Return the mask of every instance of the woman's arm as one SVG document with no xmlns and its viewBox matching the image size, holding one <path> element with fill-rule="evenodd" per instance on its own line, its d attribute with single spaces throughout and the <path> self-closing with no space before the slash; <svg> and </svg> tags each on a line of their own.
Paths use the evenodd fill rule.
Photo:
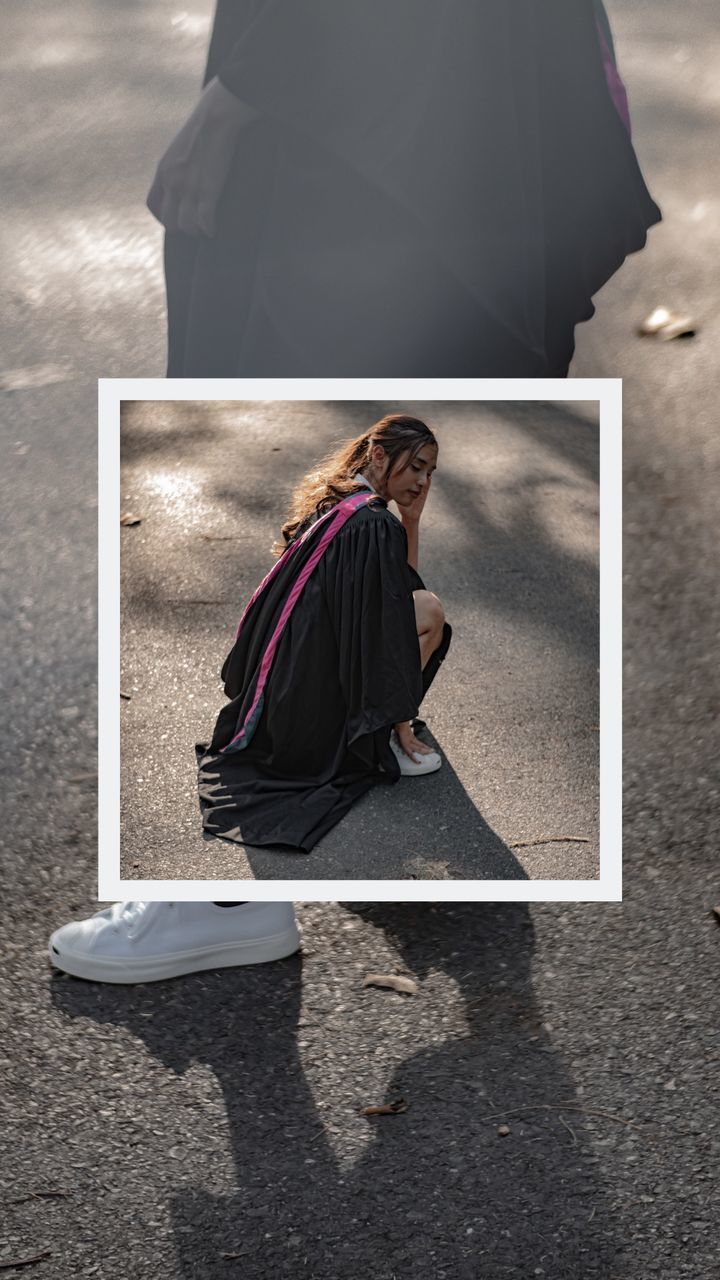
<svg viewBox="0 0 720 1280">
<path fill-rule="evenodd" d="M 406 532 L 408 544 L 408 564 L 418 572 L 419 548 L 419 520 L 408 519 L 401 511 L 401 519 Z"/>
</svg>

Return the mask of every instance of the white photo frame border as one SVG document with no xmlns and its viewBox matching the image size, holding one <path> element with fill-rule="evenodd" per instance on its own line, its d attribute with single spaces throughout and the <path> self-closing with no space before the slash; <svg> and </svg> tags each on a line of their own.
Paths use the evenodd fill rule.
<svg viewBox="0 0 720 1280">
<path fill-rule="evenodd" d="M 127 899 L 154 901 L 472 901 L 622 901 L 622 379 L 222 379 L 110 378 L 99 380 L 98 487 L 98 900 L 102 901 Z M 599 749 L 600 813 L 600 875 L 594 880 L 218 880 L 149 880 L 121 878 L 120 856 L 120 420 L 123 401 L 160 401 L 267 400 L 440 401 L 597 402 L 600 411 L 600 734 Z"/>
</svg>

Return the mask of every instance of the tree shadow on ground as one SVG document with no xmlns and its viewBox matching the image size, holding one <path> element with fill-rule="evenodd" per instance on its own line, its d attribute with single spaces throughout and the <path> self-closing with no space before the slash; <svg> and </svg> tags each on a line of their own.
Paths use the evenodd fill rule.
<svg viewBox="0 0 720 1280">
<path fill-rule="evenodd" d="M 491 406 L 493 415 L 505 421 L 534 440 L 537 434 L 538 415 L 540 419 L 545 446 L 584 473 L 592 484 L 599 486 L 599 405 L 597 401 L 583 402 L 581 413 L 571 402 L 528 402 L 494 401 Z"/>
<path fill-rule="evenodd" d="M 511 614 L 521 612 L 527 601 L 526 592 L 515 592 L 506 578 L 493 571 L 496 561 L 501 574 L 507 561 L 529 559 L 529 577 L 542 565 L 544 580 L 563 583 L 563 600 L 557 609 L 543 592 L 545 625 L 555 633 L 569 630 L 576 642 L 587 628 L 574 628 L 576 614 L 587 620 L 588 604 L 597 608 L 597 599 L 581 589 L 583 565 L 575 555 L 551 542 L 536 509 L 533 492 L 548 481 L 529 476 L 515 486 L 511 521 L 498 525 L 492 518 L 482 493 L 459 465 L 452 466 L 443 458 L 439 482 L 446 510 L 455 515 L 455 531 L 461 550 L 475 559 L 489 551 L 489 573 L 472 584 L 483 589 L 477 602 Z M 218 477 L 214 472 L 207 485 L 206 502 L 235 528 L 254 533 L 265 573 L 272 562 L 265 550 L 278 536 L 293 483 L 318 462 L 318 441 L 309 425 L 318 429 L 318 405 L 299 401 L 293 408 L 299 427 L 292 441 L 292 459 L 270 460 L 266 444 L 259 452 L 262 475 L 257 475 L 257 428 L 244 453 L 238 444 L 237 457 L 229 456 Z M 161 405 L 132 404 L 123 438 L 123 455 L 129 464 L 142 465 L 150 453 L 194 467 L 203 465 L 206 448 L 228 424 L 222 420 L 228 409 L 237 411 L 239 431 L 246 414 L 256 411 L 252 404 L 172 402 Z M 584 473 L 593 486 L 598 482 L 597 429 L 580 416 L 555 405 L 490 402 L 483 410 L 542 442 L 545 449 Z M 331 437 L 340 444 L 395 407 L 387 402 L 323 402 L 323 412 L 341 423 Z M 236 554 L 230 539 L 205 539 L 203 569 L 209 597 L 222 599 L 227 595 L 228 559 Z M 140 589 L 136 594 L 130 581 L 126 587 L 159 626 L 168 589 L 161 571 L 153 578 L 152 563 L 132 568 L 139 576 Z M 477 425 L 478 403 L 461 401 L 434 405 L 405 403 L 406 411 L 450 413 L 454 421 L 470 417 Z M 436 573 L 448 549 L 429 546 L 423 555 Z M 240 612 L 245 574 L 231 574 Z M 188 528 L 188 553 L 207 532 Z M 332 447 L 324 421 L 321 434 L 321 453 Z M 238 484 L 228 483 L 228 474 L 237 471 Z M 161 425 L 152 426 L 152 416 L 160 411 Z M 559 485 L 567 482 L 559 475 L 554 481 Z"/>
<path fill-rule="evenodd" d="M 166 463 L 169 459 L 184 463 L 189 452 L 202 451 L 215 440 L 216 429 L 204 403 L 189 401 L 156 402 L 153 406 L 154 412 L 150 419 L 147 415 L 147 401 L 127 401 L 121 402 L 121 466 L 128 467 L 151 463 L 156 457 Z"/>
<path fill-rule="evenodd" d="M 612 1276 L 621 1235 L 598 1177 L 592 1145 L 592 1118 L 584 1116 L 566 1065 L 547 1038 L 531 981 L 533 930 L 527 905 L 377 905 L 364 912 L 353 933 L 328 930 L 326 945 L 307 960 L 305 976 L 299 958 L 256 969 L 227 970 L 142 988 L 101 987 L 61 979 L 52 982 L 52 1002 L 61 1016 L 112 1024 L 131 1032 L 169 1072 L 182 1074 L 195 1062 L 210 1068 L 223 1090 L 234 1169 L 233 1192 L 214 1194 L 203 1188 L 203 1148 L 190 1154 L 191 1186 L 170 1195 L 179 1275 L 197 1280 L 221 1280 L 241 1272 L 253 1280 L 285 1274 L 347 1280 L 369 1272 L 383 1280 L 427 1276 L 495 1279 L 543 1275 L 573 1280 Z M 412 1005 L 388 1006 L 387 993 L 362 991 L 356 961 L 389 946 L 422 985 Z M 361 1105 L 400 1097 L 410 1104 L 406 1114 L 368 1121 L 357 1114 Z M 445 1017 L 451 992 L 458 992 L 457 1016 Z M 328 909 L 314 907 L 314 916 L 325 933 Z M 503 1138 L 497 1127 L 506 1120 L 511 1133 Z"/>
</svg>

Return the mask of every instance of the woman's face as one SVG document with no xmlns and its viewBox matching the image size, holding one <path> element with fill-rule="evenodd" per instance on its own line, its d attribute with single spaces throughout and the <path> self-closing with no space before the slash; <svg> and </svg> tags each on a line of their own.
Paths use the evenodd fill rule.
<svg viewBox="0 0 720 1280">
<path fill-rule="evenodd" d="M 410 450 L 399 458 L 393 470 L 388 474 L 389 461 L 383 450 L 383 476 L 386 500 L 394 500 L 400 508 L 411 505 L 429 486 L 432 474 L 436 469 L 438 453 L 437 445 L 425 445 L 413 456 Z"/>
</svg>

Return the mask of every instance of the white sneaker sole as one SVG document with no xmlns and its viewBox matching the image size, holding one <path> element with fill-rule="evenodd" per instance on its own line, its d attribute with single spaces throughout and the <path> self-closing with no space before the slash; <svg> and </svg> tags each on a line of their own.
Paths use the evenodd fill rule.
<svg viewBox="0 0 720 1280">
<path fill-rule="evenodd" d="M 442 764 L 442 756 L 437 752 L 431 750 L 430 754 L 418 752 L 423 763 L 414 762 L 400 747 L 396 735 L 393 730 L 389 745 L 399 765 L 401 776 L 406 777 L 422 776 L 438 771 Z"/>
<path fill-rule="evenodd" d="M 73 951 L 63 946 L 55 946 L 56 934 L 51 937 L 48 951 L 49 959 L 53 966 L 73 976 L 92 981 L 121 984 L 145 983 L 172 978 L 199 971 L 218 968 L 261 964 L 288 957 L 300 948 L 300 930 L 296 924 L 281 933 L 267 937 L 227 943 L 154 957 L 124 958 L 116 959 Z"/>
<path fill-rule="evenodd" d="M 433 773 L 440 769 L 442 762 L 442 758 L 436 754 L 436 758 L 428 763 L 413 767 L 412 761 L 408 759 L 407 763 L 398 757 L 400 768 L 401 776 L 406 777 L 411 777 L 422 776 Z M 427 757 L 422 758 L 427 759 Z"/>
<path fill-rule="evenodd" d="M 395 757 L 400 767 L 401 778 L 421 778 L 426 773 L 436 773 L 442 763 L 442 755 L 438 755 L 437 751 L 433 751 L 431 759 L 429 755 L 421 755 L 419 759 L 423 760 L 423 764 L 415 764 L 409 755 L 398 755 L 396 750 Z"/>
</svg>

